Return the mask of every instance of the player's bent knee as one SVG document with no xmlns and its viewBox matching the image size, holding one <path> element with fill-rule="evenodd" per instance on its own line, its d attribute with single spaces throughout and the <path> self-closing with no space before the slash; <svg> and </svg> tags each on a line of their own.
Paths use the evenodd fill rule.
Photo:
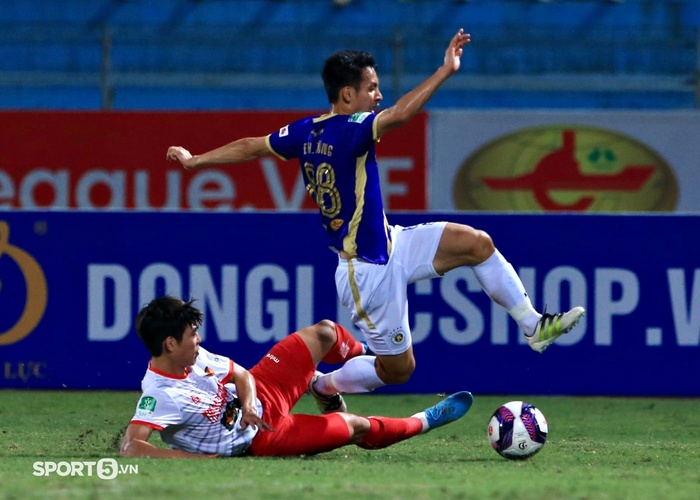
<svg viewBox="0 0 700 500">
<path fill-rule="evenodd" d="M 322 320 L 312 326 L 304 328 L 296 333 L 303 339 L 312 351 L 314 346 L 321 351 L 326 352 L 332 348 L 337 341 L 337 334 L 335 328 L 335 323 L 329 320 Z"/>
<path fill-rule="evenodd" d="M 482 230 L 477 230 L 477 235 L 478 235 L 476 248 L 475 253 L 482 257 L 484 261 L 493 254 L 495 250 L 495 245 L 490 235 Z"/>
<path fill-rule="evenodd" d="M 338 336 L 335 327 L 335 323 L 330 320 L 325 319 L 318 322 L 315 326 L 316 334 L 321 342 L 326 345 L 333 346 L 337 341 Z"/>
<path fill-rule="evenodd" d="M 468 249 L 468 254 L 471 260 L 478 262 L 482 262 L 489 258 L 495 251 L 495 245 L 492 238 L 486 231 L 473 228 L 469 226 L 460 226 L 460 248 Z"/>
<path fill-rule="evenodd" d="M 408 382 L 415 369 L 415 359 L 411 356 L 410 358 L 406 357 L 394 357 L 396 356 L 387 357 L 377 356 L 376 369 L 378 377 L 387 385 L 396 385 Z"/>
<path fill-rule="evenodd" d="M 441 275 L 453 269 L 463 266 L 475 266 L 487 260 L 495 251 L 494 242 L 488 233 L 464 224 L 448 223 L 442 237 L 433 262 L 436 272 Z"/>
</svg>

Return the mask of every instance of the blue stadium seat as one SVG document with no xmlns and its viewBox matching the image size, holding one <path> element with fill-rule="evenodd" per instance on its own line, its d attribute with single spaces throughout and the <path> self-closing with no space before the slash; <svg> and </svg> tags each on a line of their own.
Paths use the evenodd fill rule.
<svg viewBox="0 0 700 500">
<path fill-rule="evenodd" d="M 667 108 L 694 106 L 692 82 L 696 73 L 700 1 L 629 0 L 617 3 L 604 0 L 553 0 L 545 3 L 531 0 L 391 0 L 375 2 L 355 0 L 340 8 L 330 0 L 64 0 L 55 3 L 42 0 L 15 0 L 0 8 L 0 108 L 65 107 L 80 109 L 104 106 L 104 100 L 93 98 L 104 93 L 104 81 L 110 81 L 114 92 L 113 106 L 119 109 L 165 107 L 204 109 L 237 108 L 316 107 L 323 98 L 318 77 L 325 56 L 340 48 L 355 48 L 373 51 L 382 72 L 385 97 L 396 100 L 411 79 L 430 74 L 441 61 L 441 51 L 459 23 L 473 34 L 473 43 L 465 52 L 460 77 L 523 77 L 522 89 L 475 88 L 442 92 L 430 106 L 541 107 L 544 101 L 557 108 L 558 93 L 527 88 L 541 75 L 600 75 L 629 77 L 676 78 L 677 89 L 633 93 L 612 90 L 604 92 L 562 92 L 569 107 L 626 107 L 636 100 L 647 106 Z"/>
</svg>

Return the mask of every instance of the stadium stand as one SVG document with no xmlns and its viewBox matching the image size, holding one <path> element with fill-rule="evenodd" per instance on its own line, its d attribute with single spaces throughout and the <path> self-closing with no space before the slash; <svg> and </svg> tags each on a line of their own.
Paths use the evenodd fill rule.
<svg viewBox="0 0 700 500">
<path fill-rule="evenodd" d="M 607 108 L 684 109 L 696 107 L 700 6 L 695 0 L 400 0 L 335 2 L 328 0 L 64 0 L 59 2 L 21 0 L 4 3 L 0 13 L 0 109 L 318 109 L 326 106 L 318 75 L 326 54 L 341 48 L 372 50 L 380 65 L 384 95 L 390 103 L 436 68 L 447 40 L 459 25 L 472 34 L 473 42 L 463 57 L 463 68 L 430 103 L 431 108 Z"/>
</svg>

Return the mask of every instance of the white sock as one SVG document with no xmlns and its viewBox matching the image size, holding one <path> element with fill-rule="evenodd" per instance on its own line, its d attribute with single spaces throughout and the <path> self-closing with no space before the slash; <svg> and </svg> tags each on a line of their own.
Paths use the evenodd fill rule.
<svg viewBox="0 0 700 500">
<path fill-rule="evenodd" d="M 319 377 L 313 388 L 319 393 L 325 395 L 333 394 L 337 392 L 344 393 L 359 393 L 370 392 L 377 388 L 385 385 L 378 376 L 374 365 L 376 356 L 358 356 L 349 360 L 339 369 L 335 371 Z"/>
<path fill-rule="evenodd" d="M 424 433 L 429 431 L 430 430 L 426 415 L 425 416 L 425 411 L 422 411 L 413 415 L 412 416 L 412 417 L 417 418 L 422 422 L 423 428 L 421 432 Z"/>
<path fill-rule="evenodd" d="M 528 297 L 521 304 L 508 311 L 512 318 L 517 322 L 520 327 L 528 337 L 533 335 L 536 326 L 542 315 L 534 310 L 534 309 Z"/>
<path fill-rule="evenodd" d="M 482 263 L 472 268 L 483 289 L 493 301 L 505 308 L 526 334 L 531 335 L 537 322 L 541 316 L 533 307 L 521 281 L 512 265 L 504 258 L 497 248 L 494 253 Z"/>
</svg>

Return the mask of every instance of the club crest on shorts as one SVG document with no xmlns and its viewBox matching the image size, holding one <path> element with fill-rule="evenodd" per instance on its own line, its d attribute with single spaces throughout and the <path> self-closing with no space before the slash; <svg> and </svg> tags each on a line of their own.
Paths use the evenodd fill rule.
<svg viewBox="0 0 700 500">
<path fill-rule="evenodd" d="M 399 345 L 403 344 L 406 340 L 406 333 L 400 328 L 398 328 L 390 333 L 390 337 L 391 341 L 394 345 Z"/>
</svg>

